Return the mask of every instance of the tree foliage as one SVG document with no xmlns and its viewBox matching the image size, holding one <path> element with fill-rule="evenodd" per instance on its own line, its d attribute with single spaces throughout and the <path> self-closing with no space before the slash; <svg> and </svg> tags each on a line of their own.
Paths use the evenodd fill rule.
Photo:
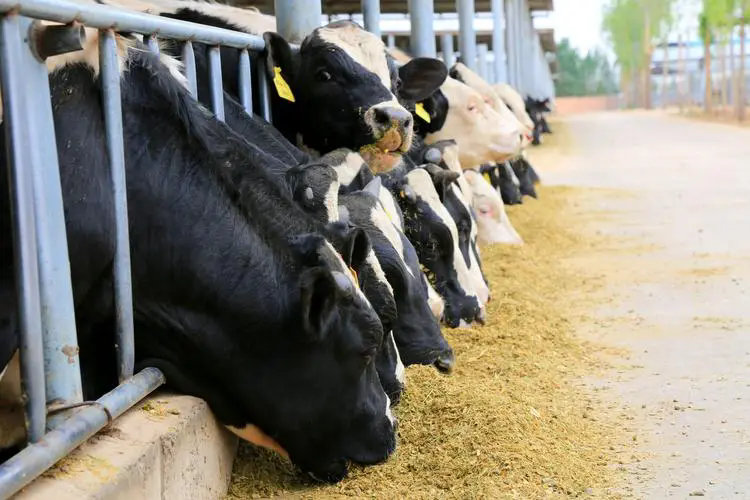
<svg viewBox="0 0 750 500">
<path fill-rule="evenodd" d="M 598 49 L 590 51 L 583 57 L 571 44 L 566 37 L 557 45 L 557 58 L 559 66 L 559 74 L 556 84 L 556 95 L 563 96 L 604 95 L 616 92 L 617 86 L 613 69 L 605 53 Z"/>
</svg>

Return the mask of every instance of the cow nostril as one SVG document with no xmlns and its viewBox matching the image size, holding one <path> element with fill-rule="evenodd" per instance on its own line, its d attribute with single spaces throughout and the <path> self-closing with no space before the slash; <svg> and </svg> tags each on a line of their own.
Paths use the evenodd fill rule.
<svg viewBox="0 0 750 500">
<path fill-rule="evenodd" d="M 374 108 L 374 119 L 377 124 L 386 126 L 390 124 L 390 119 L 387 108 Z"/>
<path fill-rule="evenodd" d="M 442 373 L 448 374 L 452 372 L 455 361 L 454 356 L 452 352 L 446 352 L 438 357 L 438 359 L 434 362 L 434 366 Z"/>
<path fill-rule="evenodd" d="M 389 127 L 393 125 L 397 125 L 406 128 L 411 127 L 412 117 L 405 109 L 393 107 L 383 107 L 381 108 L 374 108 L 374 119 L 377 124 L 382 126 Z"/>
<path fill-rule="evenodd" d="M 485 325 L 486 323 L 486 309 L 481 307 L 476 317 L 476 322 L 480 324 L 481 325 Z"/>
</svg>

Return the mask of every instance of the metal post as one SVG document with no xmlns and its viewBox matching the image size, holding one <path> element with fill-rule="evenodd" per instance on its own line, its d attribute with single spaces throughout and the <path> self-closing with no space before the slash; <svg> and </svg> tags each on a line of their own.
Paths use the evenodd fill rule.
<svg viewBox="0 0 750 500">
<path fill-rule="evenodd" d="M 527 83 L 525 79 L 525 73 L 524 69 L 525 63 L 524 56 L 525 58 L 526 35 L 524 27 L 524 19 L 525 13 L 523 0 L 516 0 L 516 20 L 518 40 L 516 63 L 516 69 L 518 81 L 518 90 L 523 94 L 528 94 Z"/>
<path fill-rule="evenodd" d="M 515 0 L 507 0 L 505 5 L 506 11 L 506 30 L 505 34 L 506 38 L 507 56 L 507 80 L 510 85 L 518 90 L 518 81 L 516 68 L 517 48 L 518 43 L 517 28 L 515 21 L 515 11 L 516 9 Z"/>
<path fill-rule="evenodd" d="M 379 0 L 363 0 L 361 1 L 365 29 L 379 37 L 381 36 L 380 25 L 380 4 Z"/>
<path fill-rule="evenodd" d="M 190 93 L 196 100 L 198 96 L 197 91 L 197 79 L 194 52 L 192 42 L 188 41 L 183 44 L 182 53 L 182 60 L 184 65 L 185 75 L 187 79 Z"/>
<path fill-rule="evenodd" d="M 409 8 L 411 25 L 411 47 L 412 55 L 416 57 L 436 57 L 435 36 L 433 27 L 434 11 L 433 0 L 409 0 L 408 4 Z"/>
<path fill-rule="evenodd" d="M 504 0 L 491 0 L 491 5 L 493 22 L 492 35 L 492 47 L 494 55 L 494 82 L 507 82 L 506 48 L 505 39 L 505 27 Z"/>
<path fill-rule="evenodd" d="M 34 183 L 34 204 L 36 212 L 36 229 L 41 316 L 42 322 L 46 400 L 47 404 L 67 405 L 82 402 L 82 388 L 66 231 L 52 109 L 49 99 L 27 101 L 28 106 L 25 119 L 30 122 L 30 131 L 26 147 L 33 151 L 34 161 L 31 166 Z M 47 67 L 26 48 L 22 54 L 22 67 L 15 69 L 23 75 L 28 96 L 50 95 Z M 46 27 L 38 27 L 41 36 L 32 39 L 46 38 L 49 43 L 58 38 L 61 43 L 66 35 L 61 31 L 48 31 Z M 47 420 L 47 429 L 53 428 L 65 419 L 69 414 L 60 412 Z M 78 27 L 72 27 L 71 33 L 84 37 Z M 28 24 L 28 19 L 21 22 Z"/>
<path fill-rule="evenodd" d="M 258 78 L 258 93 L 260 105 L 260 114 L 267 122 L 271 123 L 272 119 L 268 79 L 266 71 L 266 67 L 264 58 L 258 56 L 256 64 L 256 71 Z"/>
<path fill-rule="evenodd" d="M 223 122 L 225 117 L 224 114 L 223 89 L 220 46 L 213 46 L 209 48 L 209 76 L 212 110 L 217 118 Z"/>
<path fill-rule="evenodd" d="M 442 33 L 441 36 L 441 47 L 443 60 L 445 64 L 448 68 L 451 68 L 455 62 L 455 53 L 453 37 L 453 33 Z"/>
<path fill-rule="evenodd" d="M 148 47 L 153 53 L 158 55 L 160 52 L 160 48 L 157 39 L 155 35 L 144 35 L 144 41 Z"/>
<path fill-rule="evenodd" d="M 116 313 L 116 335 L 118 363 L 118 372 L 120 383 L 133 376 L 134 360 L 134 325 L 130 257 L 125 163 L 124 152 L 119 69 L 115 36 L 113 30 L 100 30 L 99 35 L 99 57 L 106 136 L 114 204 L 116 242 L 113 268 L 114 272 L 115 305 Z"/>
<path fill-rule="evenodd" d="M 470 70 L 477 71 L 476 55 L 476 39 L 474 27 L 475 10 L 474 7 L 474 0 L 456 0 L 456 5 L 459 18 L 459 51 L 463 62 Z"/>
<path fill-rule="evenodd" d="M 278 33 L 291 43 L 300 43 L 309 34 L 320 25 L 322 17 L 321 0 L 274 0 L 275 12 Z"/>
<path fill-rule="evenodd" d="M 250 60 L 248 52 L 249 51 L 242 49 L 239 54 L 239 95 L 241 103 L 248 114 L 252 115 L 252 100 L 251 71 Z"/>
<path fill-rule="evenodd" d="M 395 35 L 391 34 L 388 34 L 387 37 L 387 47 L 390 48 L 395 48 L 396 45 L 395 40 Z"/>
<path fill-rule="evenodd" d="M 477 50 L 478 58 L 477 63 L 478 69 L 478 73 L 483 79 L 488 80 L 488 44 L 477 44 Z"/>
<path fill-rule="evenodd" d="M 0 22 L 0 55 L 2 59 L 1 69 L 7 158 L 14 237 L 15 280 L 18 300 L 19 341 L 23 395 L 27 396 L 25 402 L 27 435 L 30 442 L 36 442 L 44 435 L 46 418 L 43 349 L 36 232 L 32 163 L 35 158 L 35 151 L 27 145 L 33 124 L 28 121 L 26 113 L 34 99 L 40 96 L 28 96 L 26 84 L 17 68 L 22 67 L 23 35 L 28 31 L 29 21 L 14 14 L 4 16 Z"/>
</svg>

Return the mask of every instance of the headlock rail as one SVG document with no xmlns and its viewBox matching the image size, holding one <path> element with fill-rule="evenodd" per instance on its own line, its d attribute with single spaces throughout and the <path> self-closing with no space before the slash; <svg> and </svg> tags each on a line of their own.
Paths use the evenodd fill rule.
<svg viewBox="0 0 750 500">
<path fill-rule="evenodd" d="M 181 42 L 185 77 L 192 95 L 198 97 L 193 42 L 211 45 L 209 64 L 212 109 L 219 120 L 224 118 L 220 46 L 239 49 L 239 86 L 242 106 L 251 114 L 253 97 L 250 53 L 264 50 L 264 40 L 258 36 L 94 4 L 79 4 L 58 0 L 0 0 L 0 64 L 14 241 L 15 275 L 19 324 L 19 344 L 28 446 L 0 466 L 0 500 L 9 497 L 166 381 L 160 370 L 151 367 L 134 374 L 134 329 L 119 66 L 117 61 L 115 32 L 141 33 L 148 48 L 158 53 L 157 37 Z M 83 397 L 59 167 L 52 111 L 50 93 L 45 57 L 81 49 L 85 35 L 82 26 L 99 30 L 99 62 L 107 146 L 114 198 L 116 242 L 114 265 L 117 361 L 120 385 L 96 401 L 83 401 Z M 269 94 L 263 58 L 258 57 L 256 68 L 261 115 L 270 120 Z M 38 21 L 51 21 L 62 25 L 45 25 Z"/>
</svg>

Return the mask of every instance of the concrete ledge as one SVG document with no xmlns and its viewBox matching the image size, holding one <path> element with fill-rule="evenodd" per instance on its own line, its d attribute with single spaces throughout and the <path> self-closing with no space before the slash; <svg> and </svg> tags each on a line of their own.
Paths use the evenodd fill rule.
<svg viewBox="0 0 750 500">
<path fill-rule="evenodd" d="M 57 464 L 14 497 L 19 500 L 30 500 L 137 499 L 141 500 L 156 499 L 204 500 L 221 498 L 226 495 L 237 445 L 237 438 L 217 423 L 205 402 L 193 397 L 158 392 L 141 402 Z"/>
</svg>

